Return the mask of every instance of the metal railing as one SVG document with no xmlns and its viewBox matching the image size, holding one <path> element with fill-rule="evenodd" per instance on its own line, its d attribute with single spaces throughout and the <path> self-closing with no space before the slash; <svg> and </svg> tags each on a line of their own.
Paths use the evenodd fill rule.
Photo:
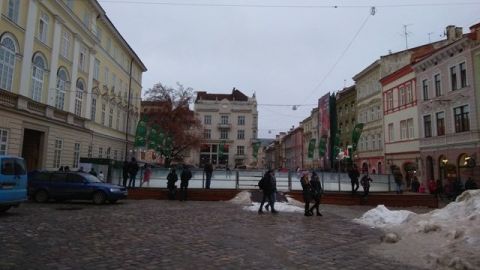
<svg viewBox="0 0 480 270">
<path fill-rule="evenodd" d="M 233 170 L 229 171 L 223 170 L 215 170 L 212 175 L 210 188 L 215 189 L 258 189 L 257 185 L 266 170 Z M 347 173 L 328 172 L 316 171 L 319 177 L 324 191 L 347 192 L 351 192 L 351 182 Z M 143 178 L 143 170 L 140 170 L 136 178 L 135 187 L 156 188 L 166 188 L 167 184 L 167 177 L 169 170 L 162 168 L 152 169 L 152 174 L 149 182 L 145 183 L 141 183 Z M 302 190 L 300 182 L 300 175 L 295 172 L 287 172 L 275 171 L 277 185 L 277 189 L 281 191 L 297 191 Z M 393 175 L 371 174 L 372 181 L 370 188 L 370 192 L 388 192 L 395 191 Z M 189 183 L 189 188 L 200 189 L 205 187 L 205 175 L 202 169 L 194 169 L 192 172 L 192 177 Z M 115 169 L 112 176 L 113 184 L 122 184 L 122 173 L 121 169 Z M 176 171 L 179 178 L 181 171 Z M 180 181 L 175 184 L 179 187 Z M 361 185 L 358 191 L 362 191 Z"/>
</svg>

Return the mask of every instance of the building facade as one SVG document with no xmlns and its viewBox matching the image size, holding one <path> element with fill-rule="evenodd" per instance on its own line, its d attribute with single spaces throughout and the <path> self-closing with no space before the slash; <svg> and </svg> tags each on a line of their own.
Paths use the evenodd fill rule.
<svg viewBox="0 0 480 270">
<path fill-rule="evenodd" d="M 477 100 L 475 85 L 474 59 L 478 59 L 478 49 L 479 43 L 478 28 L 473 27 L 471 33 L 463 35 L 461 29 L 447 26 L 447 34 L 454 39 L 450 44 L 438 49 L 428 57 L 414 65 L 417 83 L 418 115 L 418 120 L 420 124 L 420 140 L 421 162 L 425 166 L 424 179 L 438 179 L 444 185 L 458 178 L 464 182 L 469 177 L 478 178 L 480 171 L 476 165 L 478 157 L 480 157 L 480 138 Z M 477 54 L 472 53 L 475 47 Z"/>
<path fill-rule="evenodd" d="M 302 169 L 305 166 L 304 161 L 304 144 L 303 146 L 304 141 L 303 128 L 301 127 L 297 127 L 288 132 L 283 139 L 282 143 L 284 148 L 285 154 L 285 168 L 291 170 L 295 170 L 298 168 Z"/>
<path fill-rule="evenodd" d="M 23 156 L 26 160 L 28 169 L 55 169 L 61 166 L 78 167 L 80 157 L 95 157 L 116 159 L 121 160 L 130 153 L 134 127 L 140 112 L 140 99 L 142 74 L 146 69 L 143 63 L 115 28 L 97 1 L 37 1 L 1 0 L 0 5 L 0 52 L 2 56 L 0 60 L 0 130 L 1 138 L 0 154 Z"/>
<path fill-rule="evenodd" d="M 352 143 L 352 133 L 356 124 L 356 90 L 355 86 L 350 86 L 336 93 L 336 105 L 337 125 L 339 146 L 341 150 L 344 154 L 348 153 L 349 146 L 351 149 Z M 340 160 L 339 164 L 339 168 L 341 171 L 345 171 L 348 164 L 341 160 Z"/>
<path fill-rule="evenodd" d="M 243 167 L 256 166 L 258 158 L 254 158 L 254 144 L 258 142 L 257 138 L 258 130 L 258 117 L 257 104 L 255 96 L 249 97 L 244 94 L 240 91 L 234 88 L 231 94 L 213 94 L 205 92 L 198 92 L 194 105 L 194 110 L 196 117 L 200 120 L 203 127 L 204 141 L 201 147 L 200 151 L 192 154 L 192 163 L 201 166 L 209 162 L 218 167 Z"/>
</svg>

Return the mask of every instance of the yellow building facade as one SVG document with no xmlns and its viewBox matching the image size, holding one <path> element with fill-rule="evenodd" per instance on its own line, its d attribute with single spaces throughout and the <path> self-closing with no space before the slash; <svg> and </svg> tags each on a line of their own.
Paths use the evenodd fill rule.
<svg viewBox="0 0 480 270">
<path fill-rule="evenodd" d="M 61 166 L 68 166 L 73 169 L 78 168 L 80 157 L 106 158 L 122 160 L 129 155 L 135 127 L 140 115 L 140 105 L 142 73 L 146 71 L 146 67 L 110 21 L 105 12 L 96 0 L 75 1 L 71 0 L 53 0 L 49 1 L 29 0 L 0 0 L 0 155 L 10 155 L 23 156 L 26 160 L 28 169 L 56 169 Z"/>
</svg>

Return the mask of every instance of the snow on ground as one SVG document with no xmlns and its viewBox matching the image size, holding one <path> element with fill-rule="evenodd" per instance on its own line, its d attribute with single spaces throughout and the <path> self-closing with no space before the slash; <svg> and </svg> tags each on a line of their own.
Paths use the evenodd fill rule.
<svg viewBox="0 0 480 270">
<path fill-rule="evenodd" d="M 236 204 L 250 204 L 252 203 L 251 198 L 251 193 L 248 191 L 243 191 L 239 193 L 233 198 L 229 202 Z"/>
<path fill-rule="evenodd" d="M 230 202 L 236 204 L 245 205 L 243 208 L 244 210 L 257 212 L 259 210 L 260 204 L 261 203 L 256 202 L 252 202 L 251 197 L 251 193 L 247 191 L 242 191 L 235 197 L 228 202 Z M 299 202 L 294 200 L 287 197 L 289 201 L 288 203 L 282 202 L 276 202 L 275 205 L 275 209 L 280 212 L 299 212 L 303 213 L 303 208 L 302 208 L 295 205 L 301 205 L 303 204 Z M 293 202 L 295 203 L 291 203 L 291 201 Z"/>
<path fill-rule="evenodd" d="M 382 205 L 367 212 L 361 217 L 353 221 L 369 226 L 382 228 L 385 232 L 384 242 L 372 249 L 372 252 L 409 264 L 432 269 L 480 269 L 480 190 L 471 190 L 463 193 L 456 201 L 449 204 L 444 208 L 435 210 L 425 214 L 416 214 L 405 210 L 391 211 Z"/>
</svg>

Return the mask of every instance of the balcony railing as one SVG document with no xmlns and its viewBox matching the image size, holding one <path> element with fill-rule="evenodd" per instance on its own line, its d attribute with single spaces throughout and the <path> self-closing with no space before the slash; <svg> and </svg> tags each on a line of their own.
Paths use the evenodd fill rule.
<svg viewBox="0 0 480 270">
<path fill-rule="evenodd" d="M 229 123 L 219 123 L 218 126 L 219 129 L 231 129 L 232 125 Z"/>
</svg>

